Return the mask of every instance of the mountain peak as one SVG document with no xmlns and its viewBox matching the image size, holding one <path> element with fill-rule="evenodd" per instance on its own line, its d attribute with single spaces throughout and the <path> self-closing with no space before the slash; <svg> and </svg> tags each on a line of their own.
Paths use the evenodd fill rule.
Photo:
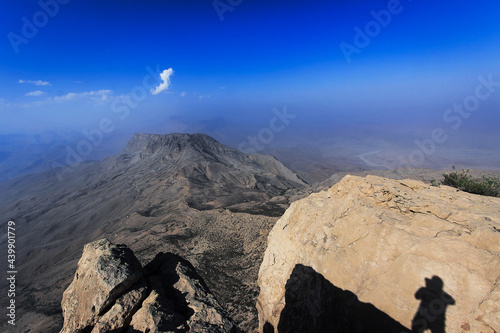
<svg viewBox="0 0 500 333">
<path fill-rule="evenodd" d="M 125 149 L 125 153 L 147 152 L 152 153 L 159 151 L 170 150 L 175 149 L 182 150 L 187 147 L 210 148 L 219 148 L 223 146 L 214 139 L 207 135 L 198 133 L 194 134 L 177 133 L 167 134 L 154 134 L 136 133 L 128 143 Z"/>
</svg>

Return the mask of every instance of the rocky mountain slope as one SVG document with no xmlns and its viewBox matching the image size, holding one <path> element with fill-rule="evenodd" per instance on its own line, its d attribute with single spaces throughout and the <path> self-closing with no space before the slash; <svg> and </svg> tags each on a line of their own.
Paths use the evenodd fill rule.
<svg viewBox="0 0 500 333">
<path fill-rule="evenodd" d="M 259 155 L 249 156 L 229 147 L 222 145 L 207 135 L 199 134 L 176 134 L 164 135 L 136 134 L 129 143 L 122 154 L 118 156 L 116 160 L 108 162 L 115 164 L 119 161 L 127 165 L 127 172 L 135 174 L 148 173 L 154 174 L 160 179 L 164 179 L 169 187 L 174 180 L 177 184 L 178 190 L 187 189 L 188 193 L 186 201 L 189 206 L 193 208 L 204 210 L 224 207 L 234 211 L 245 211 L 249 209 L 253 211 L 255 204 L 263 203 L 275 196 L 283 194 L 288 189 L 307 185 L 292 172 L 271 156 Z M 275 211 L 280 208 L 269 203 L 270 207 L 262 206 L 263 210 L 269 209 L 276 215 L 281 215 Z M 112 165 L 108 170 L 116 168 Z M 177 193 L 172 193 L 173 198 Z"/>
<path fill-rule="evenodd" d="M 159 254 L 143 268 L 131 250 L 124 245 L 114 245 L 105 238 L 85 245 L 74 279 L 64 293 L 62 301 L 64 325 L 60 333 L 93 332 L 97 333 L 114 332 L 191 332 L 236 333 L 240 331 L 208 289 L 205 283 L 189 262 L 172 253 Z"/>
<path fill-rule="evenodd" d="M 62 324 L 60 301 L 62 293 L 71 280 L 84 244 L 106 237 L 112 242 L 128 244 L 143 265 L 151 261 L 158 252 L 171 252 L 181 255 L 193 263 L 217 297 L 228 309 L 231 316 L 244 328 L 254 327 L 256 322 L 255 302 L 257 293 L 256 281 L 258 268 L 266 243 L 266 235 L 279 216 L 289 206 L 289 192 L 306 186 L 296 175 L 270 156 L 249 156 L 221 144 L 206 135 L 194 134 L 147 135 L 136 134 L 122 153 L 99 162 L 85 163 L 67 168 L 29 176 L 0 184 L 0 221 L 16 221 L 19 271 L 24 272 L 19 279 L 17 300 L 22 314 L 15 331 L 57 332 Z M 6 235 L 2 234 L 1 245 L 6 246 Z"/>
<path fill-rule="evenodd" d="M 391 180 L 374 176 L 361 177 L 347 176 L 329 189 L 294 202 L 273 228 L 259 273 L 260 294 L 258 298 L 260 332 L 330 332 L 333 326 L 340 332 L 408 332 L 412 329 L 431 328 L 448 332 L 496 332 L 500 327 L 500 199 L 469 194 L 446 186 L 436 187 L 414 180 Z"/>
<path fill-rule="evenodd" d="M 16 246 L 19 272 L 17 302 L 21 315 L 15 329 L 9 331 L 58 332 L 63 323 L 60 302 L 64 290 L 70 283 L 84 244 L 106 237 L 114 243 L 127 244 L 134 252 L 141 264 L 145 266 L 160 252 L 173 252 L 189 260 L 196 268 L 214 294 L 239 326 L 247 332 L 257 327 L 257 312 L 255 307 L 258 291 L 257 274 L 267 242 L 268 233 L 291 202 L 326 188 L 339 181 L 343 175 L 335 175 L 323 183 L 309 187 L 294 173 L 273 157 L 264 155 L 246 155 L 225 146 L 205 135 L 172 134 L 168 135 L 136 134 L 122 153 L 99 162 L 77 164 L 65 169 L 56 169 L 40 174 L 27 176 L 0 184 L 0 221 L 16 221 Z M 372 171 L 392 178 L 438 179 L 441 171 L 402 169 L 394 171 Z M 0 246 L 5 248 L 7 243 L 6 234 L 0 234 Z M 6 295 L 0 295 L 0 302 L 6 302 Z M 5 287 L 7 281 L 0 281 L 0 287 Z M 8 332 L 10 327 L 6 326 L 1 329 Z"/>
</svg>

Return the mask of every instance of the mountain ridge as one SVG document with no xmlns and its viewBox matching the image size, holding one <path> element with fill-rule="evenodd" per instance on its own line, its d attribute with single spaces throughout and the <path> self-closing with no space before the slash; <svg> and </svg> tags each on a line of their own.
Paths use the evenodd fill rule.
<svg viewBox="0 0 500 333">
<path fill-rule="evenodd" d="M 322 184 L 308 186 L 293 172 L 272 156 L 254 154 L 246 155 L 203 135 L 146 135 L 138 134 L 121 153 L 98 162 L 87 162 L 68 167 L 72 172 L 54 169 L 37 175 L 30 175 L 0 184 L 0 220 L 15 220 L 19 262 L 23 277 L 19 282 L 18 304 L 25 315 L 20 319 L 18 328 L 35 332 L 57 332 L 62 324 L 60 301 L 62 293 L 70 283 L 83 247 L 87 243 L 106 237 L 115 244 L 127 244 L 144 266 L 159 252 L 172 252 L 190 261 L 238 325 L 245 330 L 256 329 L 257 272 L 267 243 L 267 235 L 278 219 L 291 203 L 338 181 L 339 175 L 335 175 Z M 387 176 L 397 178 L 427 178 L 439 175 L 440 171 L 403 169 L 389 172 L 379 171 Z M 6 235 L 2 235 L 0 245 L 6 245 Z"/>
<path fill-rule="evenodd" d="M 54 333 L 61 322 L 60 298 L 75 269 L 80 250 L 87 243 L 105 237 L 115 243 L 127 243 L 144 265 L 158 252 L 175 252 L 192 262 L 221 302 L 228 307 L 231 316 L 245 329 L 255 326 L 256 311 L 255 307 L 257 267 L 253 264 L 260 260 L 264 249 L 267 232 L 280 214 L 286 209 L 295 190 L 306 186 L 295 174 L 272 157 L 251 157 L 221 144 L 205 135 L 176 134 L 172 135 L 154 135 L 136 134 L 121 153 L 98 162 L 87 162 L 68 167 L 71 171 L 53 170 L 0 184 L 0 220 L 15 220 L 18 234 L 19 259 L 24 276 L 19 286 L 19 310 L 31 314 L 25 317 L 26 329 L 35 322 L 47 323 L 41 331 Z"/>
</svg>

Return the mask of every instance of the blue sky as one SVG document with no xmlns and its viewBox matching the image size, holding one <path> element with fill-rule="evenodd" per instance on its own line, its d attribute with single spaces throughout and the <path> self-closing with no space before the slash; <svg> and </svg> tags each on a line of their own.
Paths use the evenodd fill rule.
<svg viewBox="0 0 500 333">
<path fill-rule="evenodd" d="M 444 110 L 474 92 L 478 77 L 491 75 L 500 82 L 500 3 L 496 1 L 467 1 L 441 2 L 421 0 L 383 1 L 189 1 L 96 1 L 68 0 L 35 1 L 5 0 L 0 16 L 1 38 L 0 47 L 0 133 L 39 133 L 49 130 L 69 129 L 79 131 L 95 124 L 104 117 L 117 117 L 111 110 L 112 101 L 129 94 L 142 83 L 149 67 L 160 72 L 172 68 L 168 89 L 157 95 L 150 94 L 138 103 L 127 120 L 119 125 L 134 131 L 147 129 L 149 125 L 157 131 L 173 115 L 199 120 L 220 116 L 239 122 L 267 123 L 271 108 L 286 106 L 291 111 L 320 123 L 343 119 L 346 123 L 395 121 L 399 124 L 432 123 L 441 121 Z M 347 59 L 340 46 L 343 42 L 355 47 L 356 27 L 366 33 L 366 25 L 375 20 L 372 11 L 379 13 L 393 8 L 389 23 L 374 31 L 366 44 Z M 482 112 L 473 122 L 489 129 L 498 118 L 500 88 L 498 94 L 481 104 Z M 38 19 L 39 27 L 34 36 L 24 37 L 23 30 L 26 20 L 32 23 Z M 51 4 L 48 11 L 58 8 L 54 17 L 46 15 L 40 3 Z M 24 43 L 13 42 L 14 36 L 24 38 Z M 161 80 L 158 72 L 155 80 L 160 84 Z"/>
</svg>

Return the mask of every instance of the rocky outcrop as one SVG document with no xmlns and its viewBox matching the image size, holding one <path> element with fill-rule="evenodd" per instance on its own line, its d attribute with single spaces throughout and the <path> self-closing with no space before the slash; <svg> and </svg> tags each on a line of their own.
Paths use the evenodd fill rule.
<svg viewBox="0 0 500 333">
<path fill-rule="evenodd" d="M 259 273 L 259 286 L 261 290 L 257 304 L 261 332 L 329 332 L 333 326 L 339 332 L 408 332 L 413 328 L 415 332 L 423 332 L 426 328 L 451 332 L 495 332 L 500 326 L 500 199 L 469 194 L 444 186 L 438 188 L 413 180 L 391 180 L 374 176 L 361 177 L 346 176 L 342 181 L 329 189 L 293 203 L 269 234 L 268 245 Z"/>
<path fill-rule="evenodd" d="M 91 332 L 96 333 L 111 332 L 115 333 L 122 332 L 238 332 L 239 330 L 210 292 L 204 282 L 189 262 L 171 253 L 160 253 L 147 265 L 143 268 L 131 250 L 124 245 L 115 245 L 104 239 L 86 244 L 73 281 L 64 293 L 62 303 L 64 323 L 61 333 Z"/>
</svg>

